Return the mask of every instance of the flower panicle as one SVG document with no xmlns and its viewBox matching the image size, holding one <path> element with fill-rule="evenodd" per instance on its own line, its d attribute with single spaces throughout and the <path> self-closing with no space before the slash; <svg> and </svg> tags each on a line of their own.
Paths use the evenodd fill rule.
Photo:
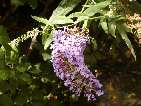
<svg viewBox="0 0 141 106">
<path fill-rule="evenodd" d="M 73 91 L 77 96 L 81 96 L 80 95 L 83 91 L 84 96 L 90 101 L 92 101 L 96 100 L 96 96 L 98 96 L 103 95 L 103 91 L 101 89 L 102 85 L 101 84 L 87 67 L 85 64 L 84 60 L 84 56 L 83 53 L 89 40 L 88 33 L 79 28 L 69 29 L 65 28 L 64 31 L 60 30 L 56 30 L 53 35 L 53 43 L 51 47 L 53 49 L 52 52 L 52 61 L 54 69 L 54 71 L 59 78 L 64 81 L 64 85 L 69 88 L 69 90 Z"/>
</svg>

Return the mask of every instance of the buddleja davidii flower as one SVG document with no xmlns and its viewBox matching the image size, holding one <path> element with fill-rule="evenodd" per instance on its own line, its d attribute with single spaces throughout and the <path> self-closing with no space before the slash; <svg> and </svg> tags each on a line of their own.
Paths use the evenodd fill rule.
<svg viewBox="0 0 141 106">
<path fill-rule="evenodd" d="M 78 71 L 75 71 L 74 76 L 76 76 L 72 79 L 66 80 L 65 82 L 65 86 L 68 86 L 70 90 L 72 90 L 77 96 L 81 96 L 80 95 L 83 91 L 84 96 L 88 98 L 88 100 L 93 100 L 97 99 L 95 98 L 96 94 L 98 96 L 103 95 L 103 91 L 101 89 L 102 85 L 100 83 L 90 71 L 88 70 L 90 72 L 85 73 L 86 71 L 85 72 L 78 67 L 78 69 L 75 69 Z"/>
<path fill-rule="evenodd" d="M 56 71 L 56 75 L 61 79 L 63 80 L 70 79 L 68 78 L 73 76 L 71 75 L 73 71 L 75 71 L 74 67 L 75 66 L 69 63 L 68 64 L 68 60 L 65 56 L 63 52 L 59 52 L 61 51 L 59 49 L 58 52 L 57 50 L 55 54 L 54 52 L 54 56 L 52 53 L 52 59 L 54 70 L 55 73 Z"/>
<path fill-rule="evenodd" d="M 88 99 L 89 100 L 95 100 L 95 95 L 99 96 L 103 94 L 103 91 L 100 90 L 102 86 L 100 83 L 90 71 L 87 67 L 84 62 L 84 57 L 83 53 L 86 47 L 86 45 L 89 40 L 88 34 L 86 34 L 78 29 L 69 29 L 63 31 L 59 30 L 55 31 L 54 35 L 53 36 L 53 43 L 51 47 L 53 49 L 52 54 L 52 59 L 54 70 L 54 71 L 59 78 L 63 80 L 64 80 L 64 85 L 70 89 L 72 91 L 78 96 L 80 96 L 81 92 L 84 92 L 84 97 L 85 95 Z"/>
</svg>

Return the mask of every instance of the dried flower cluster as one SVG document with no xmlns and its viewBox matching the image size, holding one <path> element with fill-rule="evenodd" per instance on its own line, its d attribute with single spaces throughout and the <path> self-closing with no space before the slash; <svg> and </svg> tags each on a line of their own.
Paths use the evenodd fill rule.
<svg viewBox="0 0 141 106">
<path fill-rule="evenodd" d="M 16 47 L 19 43 L 24 41 L 30 38 L 37 37 L 38 33 L 39 35 L 39 30 L 36 28 L 31 31 L 26 32 L 28 33 L 22 35 L 19 37 L 13 40 L 8 44 L 10 45 L 16 45 Z"/>
<path fill-rule="evenodd" d="M 92 73 L 87 67 L 84 62 L 84 57 L 83 53 L 89 40 L 88 33 L 83 30 L 79 28 L 74 28 L 72 29 L 64 29 L 63 31 L 61 30 L 56 30 L 53 35 L 53 43 L 51 47 L 53 49 L 52 54 L 52 61 L 54 69 L 54 71 L 59 78 L 64 81 L 64 85 L 72 91 L 78 96 L 79 96 L 82 94 L 89 100 L 93 101 L 96 100 L 96 96 L 99 96 L 103 94 L 103 92 L 101 89 L 102 85 L 100 83 Z"/>
<path fill-rule="evenodd" d="M 126 15 L 127 19 L 129 20 L 127 24 L 130 29 L 131 27 L 132 31 L 133 29 L 136 30 L 136 34 L 139 40 L 141 39 L 141 17 L 138 13 L 137 15 L 135 12 L 133 16 L 129 15 Z M 141 43 L 140 41 L 139 43 Z"/>
</svg>

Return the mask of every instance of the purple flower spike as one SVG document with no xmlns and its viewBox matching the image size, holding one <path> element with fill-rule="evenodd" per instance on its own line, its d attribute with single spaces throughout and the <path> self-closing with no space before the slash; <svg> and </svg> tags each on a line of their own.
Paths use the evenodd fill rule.
<svg viewBox="0 0 141 106">
<path fill-rule="evenodd" d="M 52 55 L 52 61 L 54 69 L 54 71 L 59 78 L 64 81 L 64 85 L 67 87 L 78 96 L 80 96 L 81 92 L 83 92 L 84 96 L 87 97 L 88 101 L 92 101 L 96 100 L 96 97 L 94 96 L 99 96 L 103 95 L 103 91 L 101 89 L 102 85 L 101 84 L 87 67 L 84 62 L 84 57 L 83 53 L 89 40 L 88 34 L 78 28 L 68 29 L 65 28 L 64 31 L 60 30 L 56 30 L 53 35 L 53 43 L 51 46 L 52 50 L 53 48 Z"/>
</svg>

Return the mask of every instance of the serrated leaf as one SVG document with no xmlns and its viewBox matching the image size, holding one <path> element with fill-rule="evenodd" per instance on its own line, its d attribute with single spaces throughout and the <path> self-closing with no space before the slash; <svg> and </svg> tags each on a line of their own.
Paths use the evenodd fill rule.
<svg viewBox="0 0 141 106">
<path fill-rule="evenodd" d="M 50 19 L 51 21 L 55 19 L 57 15 L 58 16 L 64 16 L 74 9 L 74 7 L 82 0 L 62 0 L 56 9 L 54 10 L 52 15 Z"/>
<path fill-rule="evenodd" d="M 33 19 L 37 21 L 46 25 L 50 25 L 49 19 L 48 21 L 47 19 L 35 16 L 31 16 Z"/>
<path fill-rule="evenodd" d="M 102 9 L 106 7 L 110 4 L 111 0 L 108 0 L 103 2 L 97 3 L 94 5 L 90 5 L 90 7 L 86 9 L 83 13 L 87 15 L 88 16 L 94 16 L 95 14 L 100 12 L 101 10 Z"/>
<path fill-rule="evenodd" d="M 115 31 L 116 31 L 116 27 L 115 23 L 111 22 L 108 23 L 109 33 L 115 38 L 116 38 Z"/>
<path fill-rule="evenodd" d="M 107 19 L 101 19 L 100 22 L 100 24 L 102 28 L 105 32 L 107 35 L 108 33 L 108 26 L 106 20 Z"/>
<path fill-rule="evenodd" d="M 56 18 L 54 20 L 50 21 L 52 24 L 64 24 L 73 23 L 73 20 L 68 17 L 64 16 L 56 16 Z"/>
<path fill-rule="evenodd" d="M 135 52 L 131 43 L 131 42 L 128 37 L 126 33 L 125 29 L 122 28 L 120 24 L 119 26 L 117 23 L 117 27 L 118 31 L 120 34 L 122 38 L 125 42 L 127 46 L 131 51 L 132 54 L 135 60 L 136 60 L 136 57 Z"/>
</svg>

